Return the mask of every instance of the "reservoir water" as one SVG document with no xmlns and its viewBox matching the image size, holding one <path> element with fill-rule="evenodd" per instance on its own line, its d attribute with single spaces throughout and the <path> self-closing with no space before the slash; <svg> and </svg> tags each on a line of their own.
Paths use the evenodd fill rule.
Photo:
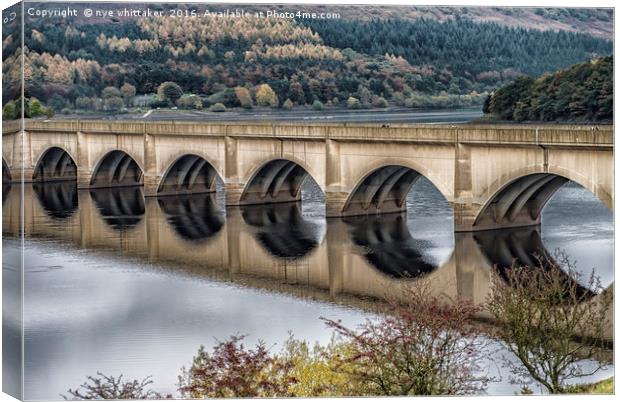
<svg viewBox="0 0 620 402">
<path fill-rule="evenodd" d="M 339 319 L 351 327 L 374 315 L 376 302 L 408 279 L 427 278 L 437 292 L 450 297 L 467 297 L 483 303 L 489 288 L 489 276 L 493 266 L 506 267 L 515 260 L 526 264 L 533 254 L 565 250 L 585 275 L 595 269 L 606 288 L 613 284 L 613 214 L 593 194 L 571 182 L 557 192 L 544 209 L 541 227 L 461 234 L 454 234 L 450 205 L 429 182 L 421 178 L 409 192 L 407 213 L 365 218 L 325 219 L 323 195 L 314 183 L 305 183 L 302 203 L 224 209 L 223 192 L 179 197 L 144 198 L 140 188 L 77 190 L 74 182 L 23 186 L 24 218 L 24 315 L 25 399 L 56 399 L 97 372 L 139 379 L 152 374 L 156 391 L 174 392 L 181 366 L 188 366 L 201 343 L 207 347 L 234 334 L 246 334 L 249 345 L 260 339 L 276 348 L 293 332 L 298 338 L 325 343 L 332 337 L 319 317 Z M 17 237 L 20 186 L 3 188 L 3 270 L 18 271 L 21 242 Z M 499 378 L 486 391 L 490 394 L 511 394 L 519 390 L 499 361 L 489 361 L 489 373 Z M 607 370 L 601 377 L 613 375 Z"/>
</svg>

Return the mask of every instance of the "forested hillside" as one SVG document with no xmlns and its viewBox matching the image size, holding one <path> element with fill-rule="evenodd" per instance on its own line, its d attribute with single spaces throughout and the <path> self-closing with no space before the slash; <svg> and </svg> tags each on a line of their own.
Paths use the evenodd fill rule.
<svg viewBox="0 0 620 402">
<path fill-rule="evenodd" d="M 520 77 L 513 82 L 495 91 L 485 104 L 484 112 L 502 120 L 527 121 L 562 121 L 585 122 L 613 122 L 613 57 L 609 56 L 574 65 L 567 69 L 535 79 L 528 77 Z"/>
<path fill-rule="evenodd" d="M 537 75 L 612 52 L 612 41 L 580 33 L 516 28 L 459 17 L 457 12 L 450 19 L 424 18 L 393 18 L 355 19 L 345 6 L 339 11 L 348 18 L 333 20 L 305 20 L 243 17 L 239 18 L 169 17 L 131 19 L 125 18 L 94 24 L 84 20 L 70 25 L 52 18 L 30 21 L 26 37 L 25 71 L 26 95 L 56 112 L 75 109 L 113 111 L 136 106 L 145 107 L 176 106 L 186 108 L 275 107 L 287 109 L 303 106 L 318 108 L 333 106 L 355 108 L 396 106 L 415 107 L 447 107 L 481 105 L 488 92 L 523 75 Z M 19 72 L 18 41 L 10 35 L 3 37 L 3 72 L 9 80 L 19 79 L 10 75 Z M 19 96 L 19 90 L 4 86 L 3 105 Z"/>
</svg>

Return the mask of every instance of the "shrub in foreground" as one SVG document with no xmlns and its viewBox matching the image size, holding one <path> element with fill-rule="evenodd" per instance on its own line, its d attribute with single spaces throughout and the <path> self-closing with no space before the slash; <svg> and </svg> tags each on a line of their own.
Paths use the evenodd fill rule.
<svg viewBox="0 0 620 402">
<path fill-rule="evenodd" d="M 518 363 L 508 363 L 513 373 L 525 383 L 531 378 L 543 386 L 550 393 L 564 393 L 568 391 L 567 385 L 569 381 L 591 375 L 602 369 L 606 365 L 597 359 L 604 344 L 604 335 L 609 322 L 607 315 L 612 302 L 611 293 L 603 291 L 599 280 L 593 273 L 584 285 L 580 285 L 581 275 L 577 272 L 574 262 L 569 261 L 565 254 L 559 253 L 554 257 L 540 257 L 538 267 L 516 266 L 508 269 L 503 279 L 500 275 L 493 276 L 492 291 L 488 299 L 488 309 L 497 321 L 497 335 L 504 343 L 506 348 L 516 356 Z M 594 364 L 588 368 L 582 364 L 587 359 Z"/>
</svg>

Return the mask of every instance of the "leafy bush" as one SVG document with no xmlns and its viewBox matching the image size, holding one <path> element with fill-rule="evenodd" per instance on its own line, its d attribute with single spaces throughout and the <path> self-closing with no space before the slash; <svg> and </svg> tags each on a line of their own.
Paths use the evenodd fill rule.
<svg viewBox="0 0 620 402">
<path fill-rule="evenodd" d="M 318 100 L 315 100 L 312 105 L 312 109 L 315 110 L 323 110 L 324 108 L 324 107 L 323 103 Z"/>
<path fill-rule="evenodd" d="M 380 108 L 384 108 L 388 107 L 388 103 L 386 99 L 382 97 L 376 97 L 373 102 L 372 105 L 375 107 Z"/>
<path fill-rule="evenodd" d="M 154 98 L 156 99 L 152 99 L 149 105 L 149 107 L 153 109 L 160 108 L 164 108 L 169 106 L 169 102 L 167 100 L 163 100 L 158 98 Z"/>
<path fill-rule="evenodd" d="M 289 99 L 286 99 L 282 105 L 282 109 L 287 110 L 292 110 L 293 106 L 293 102 Z"/>
<path fill-rule="evenodd" d="M 352 109 L 360 109 L 362 106 L 361 102 L 356 98 L 354 97 L 349 97 L 347 100 L 347 108 Z"/>
<path fill-rule="evenodd" d="M 210 105 L 209 111 L 214 112 L 225 112 L 227 109 L 225 105 L 221 103 L 216 103 L 211 106 Z"/>
</svg>

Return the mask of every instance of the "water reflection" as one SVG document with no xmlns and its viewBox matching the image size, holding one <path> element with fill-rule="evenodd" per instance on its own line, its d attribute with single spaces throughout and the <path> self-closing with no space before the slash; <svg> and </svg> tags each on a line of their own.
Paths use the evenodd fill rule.
<svg viewBox="0 0 620 402">
<path fill-rule="evenodd" d="M 224 209 L 212 194 L 144 199 L 141 187 L 77 191 L 79 203 L 75 203 L 75 187 L 68 186 L 64 197 L 50 182 L 47 187 L 23 186 L 26 261 L 31 268 L 24 273 L 26 351 L 27 399 L 48 399 L 66 391 L 67 384 L 78 384 L 86 372 L 122 372 L 135 378 L 154 373 L 159 384 L 173 384 L 180 368 L 200 345 L 215 337 L 222 339 L 233 333 L 247 333 L 271 343 L 281 342 L 289 329 L 311 341 L 329 342 L 329 335 L 318 318 L 322 316 L 341 318 L 353 326 L 364 319 L 361 309 L 373 308 L 378 298 L 397 293 L 408 277 L 428 279 L 434 290 L 451 298 L 467 297 L 481 304 L 489 294 L 492 266 L 510 266 L 514 260 L 531 265 L 533 253 L 546 253 L 558 246 L 572 253 L 571 258 L 590 265 L 593 261 L 574 252 L 583 249 L 600 257 L 597 267 L 610 278 L 604 285 L 613 284 L 613 230 L 611 214 L 591 207 L 587 191 L 577 187 L 563 188 L 542 218 L 558 216 L 543 222 L 543 240 L 537 228 L 453 234 L 449 206 L 438 194 L 414 189 L 408 200 L 409 213 L 366 218 L 326 219 L 318 212 L 323 202 L 304 199 L 303 210 L 299 203 Z M 5 201 L 3 219 L 5 252 L 20 255 L 20 242 L 9 239 L 19 234 L 21 186 L 14 184 Z M 579 209 L 557 213 L 568 200 Z M 562 228 L 577 226 L 572 232 Z"/>
<path fill-rule="evenodd" d="M 3 206 L 8 197 L 9 193 L 11 190 L 11 185 L 10 181 L 7 180 L 3 180 L 2 183 L 2 202 Z"/>
<path fill-rule="evenodd" d="M 207 241 L 220 232 L 224 225 L 224 211 L 218 207 L 216 200 L 215 193 L 204 193 L 200 194 L 157 197 L 159 206 L 166 216 L 168 222 L 179 236 L 184 239 L 193 242 L 201 243 Z"/>
<path fill-rule="evenodd" d="M 519 266 L 539 266 L 537 257 L 546 258 L 551 258 L 543 244 L 540 232 L 539 227 L 525 227 L 523 228 L 517 228 L 501 230 L 493 230 L 474 232 L 474 238 L 491 266 L 497 266 L 501 271 L 514 265 Z"/>
<path fill-rule="evenodd" d="M 62 220 L 71 217 L 78 207 L 78 196 L 77 183 L 74 181 L 61 181 L 63 182 L 37 183 L 32 183 L 33 190 L 42 207 L 51 218 Z"/>
<path fill-rule="evenodd" d="M 554 269 L 558 267 L 553 255 L 547 250 L 543 243 L 539 227 L 532 227 L 516 228 L 501 230 L 480 231 L 475 233 L 474 237 L 484 255 L 489 262 L 503 278 L 507 280 L 507 270 L 513 266 L 524 267 L 550 269 Z M 595 293 L 578 283 L 576 287 L 578 296 L 594 297 Z M 565 273 L 562 279 L 568 283 L 575 283 L 575 279 Z"/>
<path fill-rule="evenodd" d="M 297 259 L 305 256 L 318 247 L 321 241 L 320 237 L 320 228 L 318 224 L 303 217 L 300 203 L 282 203 L 278 204 L 254 205 L 240 207 L 243 221 L 250 226 L 253 234 L 269 253 L 275 257 L 287 259 Z"/>
<path fill-rule="evenodd" d="M 352 217 L 344 219 L 348 226 L 353 243 L 363 249 L 365 258 L 381 272 L 396 278 L 414 278 L 431 272 L 438 267 L 423 251 L 431 249 L 431 241 L 422 239 L 415 239 L 411 234 L 407 225 L 406 214 L 390 214 L 379 217 Z"/>
<path fill-rule="evenodd" d="M 100 189 L 91 189 L 89 193 L 104 221 L 113 228 L 119 231 L 126 231 L 136 226 L 142 219 L 145 213 L 145 207 L 142 187 L 118 187 L 120 188 Z"/>
</svg>

